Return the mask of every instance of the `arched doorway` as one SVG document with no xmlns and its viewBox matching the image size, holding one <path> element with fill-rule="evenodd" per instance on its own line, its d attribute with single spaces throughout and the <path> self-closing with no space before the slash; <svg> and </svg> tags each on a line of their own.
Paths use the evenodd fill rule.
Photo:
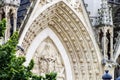
<svg viewBox="0 0 120 80">
<path fill-rule="evenodd" d="M 82 14 L 78 17 L 78 14 L 65 2 L 61 0 L 60 1 L 56 1 L 52 3 L 48 4 L 48 5 L 41 9 L 41 7 L 37 10 L 40 10 L 33 13 L 35 13 L 35 16 L 32 16 L 26 25 L 26 26 L 21 36 L 20 41 L 21 44 L 20 45 L 24 47 L 26 55 L 25 53 L 25 55 L 27 60 L 26 64 L 28 64 L 30 60 L 34 57 L 34 54 L 39 53 L 35 51 L 40 48 L 39 45 L 42 45 L 42 41 L 44 44 L 44 40 L 46 43 L 46 38 L 47 40 L 49 36 L 50 37 L 49 39 L 51 42 L 51 44 L 53 40 L 53 45 L 56 53 L 58 50 L 58 54 L 61 55 L 61 61 L 59 62 L 63 62 L 65 67 L 66 77 L 65 79 L 70 80 L 96 80 L 101 78 L 102 71 L 101 68 L 101 61 L 99 50 L 96 44 L 95 39 L 93 36 L 92 29 L 89 27 L 87 25 L 82 19 L 83 19 Z M 40 35 L 44 35 L 40 37 Z M 56 37 L 54 36 L 52 35 L 56 35 Z M 56 45 L 57 48 L 55 48 Z M 57 39 L 57 43 L 56 41 Z M 58 48 L 57 46 L 58 44 Z M 66 58 L 65 56 L 66 54 Z"/>
</svg>

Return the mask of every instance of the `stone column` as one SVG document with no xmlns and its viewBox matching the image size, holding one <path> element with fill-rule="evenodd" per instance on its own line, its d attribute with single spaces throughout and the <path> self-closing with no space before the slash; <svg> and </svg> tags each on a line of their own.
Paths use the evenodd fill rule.
<svg viewBox="0 0 120 80">
<path fill-rule="evenodd" d="M 10 27 L 11 27 L 10 23 L 10 19 L 9 16 L 6 20 L 6 24 L 5 37 L 5 42 L 9 39 L 10 35 Z"/>
<path fill-rule="evenodd" d="M 10 16 L 8 15 L 9 13 L 9 7 L 7 6 L 4 7 L 5 11 L 6 24 L 5 37 L 5 41 L 6 43 L 9 38 L 10 36 L 10 26 L 11 28 L 10 21 Z"/>
<path fill-rule="evenodd" d="M 0 8 L 0 20 L 2 20 L 2 10 Z"/>
<path fill-rule="evenodd" d="M 112 31 L 109 33 L 111 34 L 110 37 L 110 43 L 111 41 L 110 45 L 111 43 L 110 48 L 110 52 L 111 60 L 113 60 L 113 28 Z"/>
<path fill-rule="evenodd" d="M 18 14 L 14 13 L 14 21 L 13 30 L 14 28 L 13 32 L 15 32 L 17 27 L 17 15 Z"/>
<path fill-rule="evenodd" d="M 104 58 L 105 60 L 107 56 L 106 49 L 106 31 L 104 29 L 103 34 L 103 42 L 102 40 L 103 45 L 101 46 L 103 46 L 103 50 Z"/>
<path fill-rule="evenodd" d="M 10 17 L 8 15 L 9 11 L 9 7 L 7 6 L 4 7 L 5 12 L 6 24 L 5 36 L 4 39 L 6 43 L 8 39 L 10 34 L 9 32 L 10 26 Z"/>
</svg>

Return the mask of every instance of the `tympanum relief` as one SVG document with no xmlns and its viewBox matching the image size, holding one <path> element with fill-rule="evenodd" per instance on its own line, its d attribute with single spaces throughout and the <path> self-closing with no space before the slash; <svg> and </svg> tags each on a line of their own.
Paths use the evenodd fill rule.
<svg viewBox="0 0 120 80">
<path fill-rule="evenodd" d="M 58 79 L 56 80 L 66 80 L 65 77 L 66 79 L 65 74 L 65 70 L 63 62 L 60 54 L 52 40 L 49 38 L 46 39 L 42 42 L 41 42 L 34 55 L 33 59 L 35 63 L 34 67 L 32 71 L 34 73 L 38 75 L 44 75 L 46 73 L 53 72 L 57 72 L 57 77 Z"/>
</svg>

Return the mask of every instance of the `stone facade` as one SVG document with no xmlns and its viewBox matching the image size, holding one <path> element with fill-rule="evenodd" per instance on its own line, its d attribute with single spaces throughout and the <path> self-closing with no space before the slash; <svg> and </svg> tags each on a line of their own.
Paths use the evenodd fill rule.
<svg viewBox="0 0 120 80">
<path fill-rule="evenodd" d="M 27 11 L 28 11 L 26 16 L 25 16 L 24 20 L 21 24 L 19 31 L 20 31 L 19 46 L 21 46 L 24 50 L 24 52 L 20 50 L 16 53 L 20 56 L 26 56 L 26 61 L 23 65 L 27 66 L 32 58 L 35 62 L 34 68 L 33 68 L 32 72 L 38 75 L 43 75 L 46 73 L 53 72 L 51 71 L 56 72 L 58 73 L 57 80 L 102 80 L 102 78 L 101 77 L 106 69 L 109 70 L 114 80 L 114 69 L 118 70 L 117 66 L 120 64 L 115 61 L 119 59 L 118 58 L 120 52 L 118 49 L 115 54 L 113 48 L 113 27 L 111 15 L 111 9 L 110 11 L 109 6 L 106 1 L 107 0 L 102 0 L 103 2 L 99 1 L 104 5 L 105 3 L 105 6 L 100 7 L 100 3 L 96 8 L 100 9 L 103 8 L 103 12 L 105 7 L 107 7 L 108 8 L 104 10 L 109 12 L 102 14 L 102 16 L 97 15 L 96 10 L 93 14 L 92 12 L 92 17 L 95 13 L 96 17 L 101 17 L 102 17 L 103 21 L 107 21 L 101 25 L 96 25 L 99 27 L 95 27 L 95 22 L 98 21 L 98 18 L 94 19 L 94 21 L 92 24 L 90 20 L 91 18 L 87 11 L 88 11 L 85 6 L 86 6 L 83 1 L 84 0 L 34 0 L 36 1 L 31 0 L 31 4 Z M 91 4 L 94 4 L 94 2 L 98 3 L 99 2 L 93 0 Z M 105 24 L 107 22 L 110 24 Z M 93 8 L 88 7 L 91 9 Z M 107 19 L 106 17 L 107 14 Z"/>
<path fill-rule="evenodd" d="M 43 41 L 47 39 L 46 38 L 50 37 L 50 38 L 56 46 L 59 52 L 62 56 L 61 57 L 61 61 L 63 61 L 66 73 L 65 71 L 64 75 L 66 75 L 66 78 L 61 79 L 64 80 L 81 80 L 79 79 L 88 80 L 93 80 L 100 79 L 103 73 L 100 56 L 99 49 L 94 38 L 94 35 L 91 28 L 87 14 L 85 13 L 85 9 L 83 5 L 82 1 L 77 2 L 73 1 L 74 2 L 74 6 L 71 1 L 55 1 L 45 2 L 41 0 L 38 4 L 31 15 L 25 28 L 23 29 L 27 31 L 25 32 L 22 33 L 26 33 L 21 35 L 20 42 L 20 43 L 23 48 L 24 46 L 26 58 L 27 60 L 25 64 L 27 65 L 34 55 L 34 54 L 39 47 L 39 44 L 42 44 Z M 38 10 L 39 8 L 39 12 Z"/>
</svg>

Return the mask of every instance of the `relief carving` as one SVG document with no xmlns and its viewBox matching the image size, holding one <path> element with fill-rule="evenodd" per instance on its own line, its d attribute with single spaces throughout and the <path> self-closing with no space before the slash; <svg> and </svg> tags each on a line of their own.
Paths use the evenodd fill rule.
<svg viewBox="0 0 120 80">
<path fill-rule="evenodd" d="M 56 80 L 65 80 L 65 70 L 64 65 L 61 58 L 60 54 L 56 48 L 54 44 L 50 38 L 48 38 L 44 40 L 40 45 L 36 51 L 36 52 L 33 59 L 34 59 L 35 63 L 35 65 L 32 71 L 34 71 L 32 72 L 38 75 L 44 75 L 46 73 L 53 72 L 57 72 L 58 75 L 57 76 L 58 79 Z"/>
</svg>

